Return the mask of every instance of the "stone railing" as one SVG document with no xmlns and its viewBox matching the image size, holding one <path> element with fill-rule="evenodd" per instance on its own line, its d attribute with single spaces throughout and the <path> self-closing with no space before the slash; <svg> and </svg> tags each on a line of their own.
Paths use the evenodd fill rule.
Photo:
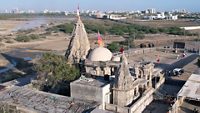
<svg viewBox="0 0 200 113">
<path fill-rule="evenodd" d="M 137 55 L 151 52 L 156 50 L 156 48 L 139 48 L 135 49 L 126 50 L 123 52 L 127 55 L 129 55 L 129 53 L 132 54 L 136 54 Z M 116 55 L 116 56 L 121 54 L 121 52 L 117 52 L 113 54 Z"/>
<path fill-rule="evenodd" d="M 139 113 L 143 111 L 146 107 L 148 105 L 153 101 L 153 95 L 154 89 L 152 88 L 148 90 L 143 93 L 141 98 L 135 103 L 130 107 L 130 109 L 131 113 Z"/>
<path fill-rule="evenodd" d="M 169 111 L 169 113 L 179 113 L 178 109 L 180 105 L 180 101 L 178 99 L 172 106 Z"/>
<path fill-rule="evenodd" d="M 122 107 L 112 104 L 110 104 L 106 103 L 105 105 L 105 109 L 108 110 L 113 111 L 117 113 L 130 113 L 129 110 L 129 108 L 127 107 Z"/>
</svg>

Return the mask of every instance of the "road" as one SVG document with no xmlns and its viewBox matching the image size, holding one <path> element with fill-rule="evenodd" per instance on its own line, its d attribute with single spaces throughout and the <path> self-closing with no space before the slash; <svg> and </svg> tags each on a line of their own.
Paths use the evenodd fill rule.
<svg viewBox="0 0 200 113">
<path fill-rule="evenodd" d="M 180 59 L 175 60 L 167 64 L 161 63 L 156 63 L 155 66 L 156 68 L 160 68 L 164 71 L 171 71 L 176 68 L 182 68 L 187 65 L 193 61 L 197 58 L 198 58 L 199 55 L 194 53 L 190 54 L 187 54 L 189 55 L 185 57 Z"/>
</svg>

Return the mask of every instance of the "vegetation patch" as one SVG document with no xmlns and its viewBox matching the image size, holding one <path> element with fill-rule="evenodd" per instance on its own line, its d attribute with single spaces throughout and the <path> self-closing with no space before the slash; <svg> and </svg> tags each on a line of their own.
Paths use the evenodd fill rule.
<svg viewBox="0 0 200 113">
<path fill-rule="evenodd" d="M 105 33 L 116 35 L 133 37 L 133 35 L 135 39 L 140 39 L 144 38 L 144 34 L 153 34 L 162 33 L 174 35 L 182 35 L 193 36 L 193 35 L 197 36 L 199 34 L 195 33 L 192 33 L 188 31 L 186 31 L 178 27 L 159 28 L 157 28 L 146 26 L 139 25 L 135 24 L 119 22 L 112 21 L 106 20 L 99 21 L 97 20 L 85 20 L 84 23 L 86 30 L 89 33 L 97 33 L 98 31 L 102 34 L 106 34 Z M 61 32 L 68 33 L 72 33 L 74 26 L 74 24 L 72 23 L 67 23 L 61 25 L 55 26 L 51 28 L 47 29 L 47 31 Z"/>
<path fill-rule="evenodd" d="M 66 62 L 66 58 L 63 56 L 56 55 L 51 53 L 44 53 L 42 57 L 34 67 L 34 70 L 38 73 L 37 80 L 34 84 L 33 82 L 33 86 L 40 90 L 46 91 L 54 93 L 60 93 L 58 94 L 68 95 L 69 91 L 70 82 L 75 80 L 80 77 L 79 71 L 78 69 L 71 65 L 70 65 Z"/>
<path fill-rule="evenodd" d="M 58 31 L 66 33 L 72 33 L 74 26 L 72 23 L 67 23 L 63 24 L 60 25 L 56 26 L 55 26 L 51 28 L 49 28 L 48 27 L 47 32 L 53 31 L 54 32 L 58 32 Z"/>
<path fill-rule="evenodd" d="M 120 44 L 116 42 L 112 42 L 111 44 L 108 44 L 107 48 L 112 52 L 116 52 L 120 50 Z"/>
<path fill-rule="evenodd" d="M 18 35 L 15 39 L 16 41 L 21 42 L 28 42 L 32 40 L 38 40 L 36 39 L 46 38 L 46 37 L 35 34 L 32 34 L 28 35 Z"/>
</svg>

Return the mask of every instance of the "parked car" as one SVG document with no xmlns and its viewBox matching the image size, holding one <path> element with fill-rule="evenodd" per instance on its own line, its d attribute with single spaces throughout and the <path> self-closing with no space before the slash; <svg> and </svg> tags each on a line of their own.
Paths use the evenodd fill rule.
<svg viewBox="0 0 200 113">
<path fill-rule="evenodd" d="M 176 76 L 178 76 L 182 74 L 183 72 L 184 74 L 184 69 L 180 68 L 175 68 L 173 71 L 173 75 Z"/>
</svg>

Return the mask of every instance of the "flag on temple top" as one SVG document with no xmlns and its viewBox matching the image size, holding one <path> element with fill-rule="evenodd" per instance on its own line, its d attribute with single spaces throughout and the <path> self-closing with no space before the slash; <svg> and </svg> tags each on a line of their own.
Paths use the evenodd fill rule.
<svg viewBox="0 0 200 113">
<path fill-rule="evenodd" d="M 98 44 L 99 46 L 103 46 L 103 41 L 101 36 L 98 30 Z"/>
</svg>

